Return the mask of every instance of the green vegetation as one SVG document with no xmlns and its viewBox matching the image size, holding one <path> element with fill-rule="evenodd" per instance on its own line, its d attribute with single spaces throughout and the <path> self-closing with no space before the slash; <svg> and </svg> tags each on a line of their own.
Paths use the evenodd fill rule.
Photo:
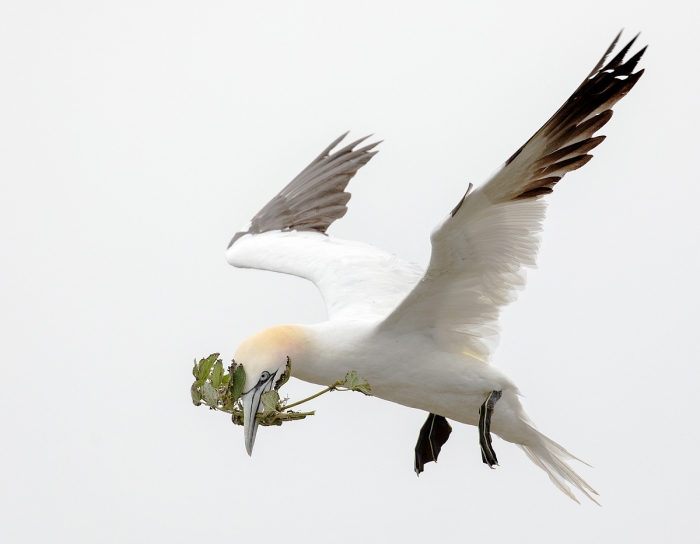
<svg viewBox="0 0 700 544">
<path fill-rule="evenodd" d="M 246 380 L 244 367 L 234 362 L 225 370 L 217 352 L 195 363 L 192 372 L 195 381 L 191 387 L 192 402 L 197 406 L 204 404 L 211 409 L 231 414 L 233 423 L 242 426 L 244 420 L 241 399 Z M 257 414 L 260 426 L 280 425 L 286 421 L 299 420 L 316 413 L 314 412 L 295 412 L 290 409 L 331 391 L 358 391 L 366 395 L 370 394 L 370 385 L 354 371 L 348 372 L 343 380 L 339 380 L 330 386 L 311 396 L 296 402 L 290 403 L 288 398 L 280 399 L 279 389 L 287 382 L 291 375 L 292 361 L 288 358 L 285 372 L 276 384 L 274 389 L 262 395 L 263 412 Z"/>
</svg>

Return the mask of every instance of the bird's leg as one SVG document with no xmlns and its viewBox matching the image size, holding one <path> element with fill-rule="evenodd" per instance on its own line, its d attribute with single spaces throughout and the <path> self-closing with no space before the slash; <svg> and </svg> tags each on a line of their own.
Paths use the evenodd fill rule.
<svg viewBox="0 0 700 544">
<path fill-rule="evenodd" d="M 483 462 L 491 468 L 498 464 L 497 458 L 492 446 L 490 429 L 491 417 L 496 403 L 502 395 L 502 391 L 492 391 L 479 409 L 479 439 Z"/>
<path fill-rule="evenodd" d="M 448 439 L 452 429 L 448 421 L 442 416 L 430 413 L 426 421 L 420 431 L 418 440 L 415 449 L 415 456 L 414 469 L 418 477 L 424 469 L 424 464 L 432 461 L 436 462 L 442 447 Z"/>
</svg>

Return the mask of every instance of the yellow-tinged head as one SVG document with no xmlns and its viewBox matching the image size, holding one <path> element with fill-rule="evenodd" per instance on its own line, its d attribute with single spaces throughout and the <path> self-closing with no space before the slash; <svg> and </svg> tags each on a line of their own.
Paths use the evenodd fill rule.
<svg viewBox="0 0 700 544">
<path fill-rule="evenodd" d="M 246 374 L 246 382 L 242 397 L 244 416 L 244 436 L 247 453 L 251 456 L 258 425 L 255 414 L 262 411 L 262 405 L 261 398 L 262 394 L 273 389 L 283 376 L 287 367 L 287 357 L 291 359 L 293 364 L 296 355 L 307 349 L 309 338 L 301 327 L 293 325 L 284 325 L 266 329 L 253 335 L 240 344 L 234 355 L 235 362 L 242 365 Z"/>
</svg>

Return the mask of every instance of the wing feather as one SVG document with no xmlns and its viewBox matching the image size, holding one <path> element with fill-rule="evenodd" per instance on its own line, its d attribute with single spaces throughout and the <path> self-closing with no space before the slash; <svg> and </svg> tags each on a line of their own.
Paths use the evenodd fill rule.
<svg viewBox="0 0 700 544">
<path fill-rule="evenodd" d="M 345 190 L 350 180 L 377 152 L 372 150 L 379 142 L 355 149 L 367 138 L 360 139 L 336 151 L 331 152 L 346 135 L 342 135 L 329 146 L 265 206 L 254 217 L 246 230 L 236 233 L 227 249 L 227 261 L 236 267 L 261 269 L 295 275 L 312 281 L 321 292 L 330 318 L 345 316 L 355 319 L 379 319 L 387 315 L 410 291 L 424 272 L 420 267 L 403 261 L 395 256 L 366 244 L 335 239 L 324 234 L 332 222 L 345 215 L 351 195 Z"/>
<path fill-rule="evenodd" d="M 606 60 L 617 44 L 619 34 L 594 69 L 559 110 L 478 189 L 467 193 L 452 212 L 431 233 L 432 251 L 430 263 L 424 275 L 411 292 L 383 322 L 381 328 L 399 331 L 429 330 L 439 346 L 446 351 L 466 353 L 487 362 L 498 341 L 498 318 L 502 307 L 516 298 L 517 291 L 525 286 L 525 267 L 535 267 L 546 203 L 541 197 L 550 193 L 564 175 L 585 165 L 593 156 L 587 153 L 600 144 L 605 137 L 594 134 L 612 118 L 612 106 L 630 91 L 644 71 L 633 72 L 646 48 L 642 49 L 625 62 L 625 57 L 635 41 L 636 37 L 606 64 Z"/>
<path fill-rule="evenodd" d="M 377 152 L 372 149 L 381 142 L 376 142 L 358 149 L 353 149 L 370 136 L 362 138 L 331 154 L 332 150 L 348 133 L 338 138 L 328 147 L 254 216 L 246 230 L 236 233 L 229 244 L 228 248 L 234 245 L 237 240 L 246 234 L 258 234 L 271 231 L 309 230 L 324 233 L 333 221 L 344 216 L 347 211 L 346 205 L 351 195 L 344 191 L 350 180 Z"/>
</svg>

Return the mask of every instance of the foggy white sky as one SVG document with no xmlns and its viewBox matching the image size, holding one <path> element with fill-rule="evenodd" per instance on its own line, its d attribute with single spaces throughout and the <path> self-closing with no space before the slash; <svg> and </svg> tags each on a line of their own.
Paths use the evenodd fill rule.
<svg viewBox="0 0 700 544">
<path fill-rule="evenodd" d="M 545 543 L 691 541 L 697 528 L 698 442 L 698 231 L 698 75 L 697 8 L 692 2 L 491 2 L 479 8 L 464 2 L 411 2 L 23 2 L 0 5 L 0 274 L 0 355 L 2 364 L 0 411 L 0 542 L 359 542 L 457 542 L 490 540 Z M 494 361 L 521 387 L 526 409 L 542 431 L 596 468 L 575 467 L 600 494 L 602 507 L 571 502 L 513 445 L 493 439 L 501 466 L 493 472 L 482 465 L 475 428 L 457 424 L 437 463 L 416 479 L 412 451 L 425 414 L 353 393 L 327 395 L 314 403 L 315 418 L 258 432 L 254 457 L 247 458 L 240 428 L 189 401 L 191 360 L 219 350 L 228 361 L 241 340 L 265 326 L 324 321 L 322 301 L 312 285 L 296 278 L 229 267 L 223 255 L 231 235 L 340 133 L 376 134 L 382 152 L 351 182 L 350 212 L 330 229 L 333 235 L 371 243 L 424 265 L 429 257 L 429 232 L 463 194 L 469 182 L 479 183 L 533 134 L 576 88 L 622 26 L 649 45 L 641 81 L 617 107 L 593 162 L 566 177 L 552 195 L 538 270 L 530 272 L 528 288 L 503 316 L 504 334 Z M 284 387 L 292 399 L 317 389 L 294 380 Z"/>
</svg>

